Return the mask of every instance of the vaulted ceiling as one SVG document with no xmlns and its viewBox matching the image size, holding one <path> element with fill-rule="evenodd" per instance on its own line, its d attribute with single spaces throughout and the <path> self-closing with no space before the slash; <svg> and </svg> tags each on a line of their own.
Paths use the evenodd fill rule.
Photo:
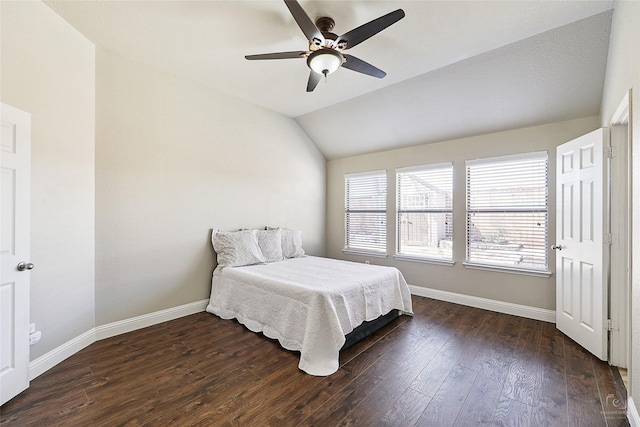
<svg viewBox="0 0 640 427">
<path fill-rule="evenodd" d="M 383 80 L 341 68 L 319 84 L 314 92 L 305 92 L 309 71 L 303 59 L 247 61 L 243 55 L 306 49 L 308 43 L 283 1 L 233 1 L 45 1 L 50 7 L 100 47 L 296 119 L 327 158 L 335 158 L 498 131 L 599 114 L 607 57 L 613 0 L 469 1 L 299 1 L 312 20 L 327 15 L 337 22 L 333 32 L 341 34 L 400 7 L 406 17 L 348 52 L 388 72 Z"/>
</svg>

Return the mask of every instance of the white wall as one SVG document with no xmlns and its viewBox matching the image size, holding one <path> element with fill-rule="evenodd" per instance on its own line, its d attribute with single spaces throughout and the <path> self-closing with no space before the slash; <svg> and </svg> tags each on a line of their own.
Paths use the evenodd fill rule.
<svg viewBox="0 0 640 427">
<path fill-rule="evenodd" d="M 36 266 L 31 273 L 31 319 L 42 332 L 42 340 L 30 348 L 32 360 L 72 339 L 94 327 L 94 273 L 95 269 L 94 246 L 94 132 L 95 88 L 94 84 L 95 48 L 89 41 L 41 2 L 1 2 L 1 64 L 0 97 L 2 102 L 31 113 L 32 131 L 31 260 Z"/>
<path fill-rule="evenodd" d="M 328 182 L 327 187 L 327 252 L 330 257 L 360 261 L 368 260 L 372 263 L 396 266 L 401 270 L 409 284 L 543 309 L 555 310 L 555 276 L 544 278 L 467 269 L 462 264 L 465 260 L 465 160 L 528 152 L 549 151 L 550 189 L 549 236 L 551 243 L 555 235 L 555 210 L 553 202 L 555 198 L 555 146 L 598 128 L 598 117 L 592 117 L 558 123 L 424 145 L 329 161 L 327 165 Z M 454 223 L 453 253 L 455 263 L 454 267 L 417 262 L 393 260 L 396 236 L 394 210 L 395 168 L 426 164 L 436 164 L 444 162 L 454 162 Z M 344 240 L 344 174 L 383 169 L 388 170 L 388 194 L 389 200 L 387 220 L 387 246 L 390 256 L 385 259 L 343 254 Z M 552 252 L 549 257 L 549 269 L 555 271 L 555 258 Z"/>
<path fill-rule="evenodd" d="M 311 254 L 324 255 L 325 215 L 325 159 L 292 119 L 174 77 L 99 48 L 97 52 L 96 105 L 96 324 L 101 325 L 208 298 L 215 257 L 210 241 L 210 229 L 215 228 L 226 230 L 275 226 L 302 230 L 304 247 Z"/>
<path fill-rule="evenodd" d="M 631 121 L 632 125 L 632 205 L 632 263 L 631 330 L 630 394 L 637 406 L 640 401 L 640 314 L 640 255 L 640 197 L 640 129 L 640 1 L 617 1 L 614 10 L 607 68 L 602 104 L 601 117 L 602 125 L 607 126 L 614 112 L 628 90 L 632 89 Z"/>
</svg>

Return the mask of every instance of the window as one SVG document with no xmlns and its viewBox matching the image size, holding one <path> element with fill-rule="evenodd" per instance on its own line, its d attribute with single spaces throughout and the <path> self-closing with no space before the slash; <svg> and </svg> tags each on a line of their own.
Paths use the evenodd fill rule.
<svg viewBox="0 0 640 427">
<path fill-rule="evenodd" d="M 452 203 L 453 168 L 451 163 L 400 169 L 396 170 L 397 192 L 397 257 L 421 258 L 448 261 L 452 261 L 452 240 L 453 226 Z"/>
<path fill-rule="evenodd" d="M 387 183 L 386 170 L 366 173 L 345 175 L 345 251 L 386 254 L 386 225 Z"/>
<path fill-rule="evenodd" d="M 471 161 L 466 162 L 467 184 L 467 263 L 471 265 L 487 265 L 519 270 L 547 271 L 548 263 L 548 157 L 546 151 L 527 154 Z"/>
</svg>

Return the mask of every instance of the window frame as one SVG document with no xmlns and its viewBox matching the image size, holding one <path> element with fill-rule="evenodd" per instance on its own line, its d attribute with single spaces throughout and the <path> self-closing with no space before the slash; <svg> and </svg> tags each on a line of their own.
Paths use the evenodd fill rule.
<svg viewBox="0 0 640 427">
<path fill-rule="evenodd" d="M 453 162 L 442 162 L 444 163 L 430 164 L 399 168 L 395 169 L 396 175 L 396 220 L 395 259 L 403 260 L 438 264 L 451 266 L 454 265 L 453 252 L 453 221 L 454 211 L 453 207 L 454 203 L 454 173 Z M 441 213 L 450 215 L 451 239 L 452 248 L 450 257 L 442 257 L 427 255 L 414 254 L 403 252 L 401 246 L 402 232 L 401 227 L 403 214 L 409 214 L 412 213 Z M 431 208 L 428 207 L 418 208 L 407 206 L 402 206 L 401 175 L 435 170 L 439 171 L 448 170 L 450 174 L 448 178 L 450 178 L 450 207 L 442 206 Z"/>
<path fill-rule="evenodd" d="M 386 258 L 388 249 L 387 240 L 388 223 L 387 218 L 387 213 L 388 181 L 387 170 L 376 170 L 372 171 L 355 173 L 348 173 L 344 175 L 345 185 L 344 189 L 345 193 L 345 200 L 344 211 L 345 215 L 344 238 L 344 244 L 343 253 L 371 256 L 374 257 Z M 385 208 L 368 208 L 366 209 L 350 208 L 350 192 L 349 188 L 350 180 L 359 178 L 364 179 L 372 179 L 381 178 L 384 177 L 384 196 L 378 198 L 383 200 L 382 206 Z M 366 213 L 373 214 L 379 214 L 384 219 L 381 233 L 379 230 L 378 238 L 384 245 L 374 245 L 368 248 L 361 245 L 352 245 L 350 237 L 353 233 L 350 232 L 350 213 L 359 214 Z"/>
<path fill-rule="evenodd" d="M 549 269 L 549 224 L 550 220 L 549 197 L 549 174 L 550 170 L 549 155 L 547 151 L 539 151 L 526 153 L 493 157 L 466 161 L 465 166 L 466 200 L 465 207 L 466 211 L 465 238 L 465 261 L 463 265 L 468 268 L 544 277 L 549 277 L 552 273 Z M 471 241 L 470 235 L 471 215 L 480 213 L 510 214 L 525 213 L 538 214 L 542 212 L 545 216 L 544 242 L 542 246 L 544 250 L 544 266 L 538 269 L 531 266 L 521 267 L 504 263 L 480 262 L 476 260 L 470 261 Z M 471 169 L 477 166 L 487 166 L 525 161 L 533 161 L 544 160 L 545 166 L 544 185 L 545 189 L 543 209 L 533 203 L 528 208 L 515 204 L 496 207 L 488 207 L 480 208 L 476 206 L 471 206 L 472 195 L 470 193 L 472 184 L 470 180 Z M 508 178 L 504 178 L 507 183 Z"/>
</svg>

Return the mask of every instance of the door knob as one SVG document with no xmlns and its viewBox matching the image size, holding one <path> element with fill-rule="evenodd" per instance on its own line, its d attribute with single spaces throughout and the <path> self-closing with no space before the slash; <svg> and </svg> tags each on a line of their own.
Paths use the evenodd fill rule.
<svg viewBox="0 0 640 427">
<path fill-rule="evenodd" d="M 555 250 L 561 250 L 563 249 L 561 245 L 554 245 L 550 247 L 552 248 L 550 249 Z"/>
<path fill-rule="evenodd" d="M 17 265 L 17 269 L 18 271 L 31 270 L 34 268 L 34 264 L 33 263 L 29 263 L 21 262 Z"/>
</svg>

